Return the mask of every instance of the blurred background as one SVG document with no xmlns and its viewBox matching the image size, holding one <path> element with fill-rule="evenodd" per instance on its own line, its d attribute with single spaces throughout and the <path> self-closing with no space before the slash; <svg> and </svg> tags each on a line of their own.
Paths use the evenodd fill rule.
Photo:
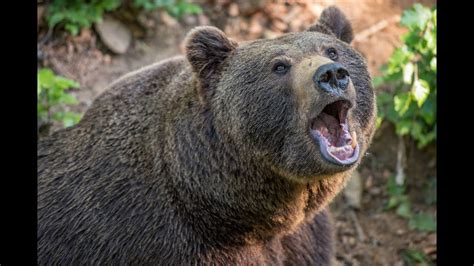
<svg viewBox="0 0 474 266">
<path fill-rule="evenodd" d="M 207 0 L 194 1 L 178 0 L 52 0 L 38 2 L 38 137 L 43 138 L 56 130 L 76 124 L 95 98 L 102 93 L 107 85 L 125 73 L 181 53 L 183 38 L 190 29 L 199 25 L 212 25 L 221 29 L 234 40 L 245 41 L 261 38 L 273 38 L 285 33 L 304 30 L 316 21 L 324 8 L 334 4 L 342 9 L 352 23 L 355 35 L 352 45 L 366 57 L 376 90 L 378 110 L 377 129 L 373 143 L 363 162 L 345 189 L 331 204 L 335 229 L 337 262 L 342 265 L 436 265 L 436 5 L 436 1 L 348 0 L 290 0 L 286 1 L 252 0 L 247 1 Z"/>
</svg>

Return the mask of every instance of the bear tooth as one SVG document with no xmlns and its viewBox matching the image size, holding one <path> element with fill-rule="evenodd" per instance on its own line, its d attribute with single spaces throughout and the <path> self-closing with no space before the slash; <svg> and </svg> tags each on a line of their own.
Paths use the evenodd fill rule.
<svg viewBox="0 0 474 266">
<path fill-rule="evenodd" d="M 355 149 L 358 143 L 357 142 L 357 138 L 356 133 L 357 132 L 353 131 L 351 133 L 352 140 L 351 144 L 350 144 L 353 149 Z"/>
</svg>

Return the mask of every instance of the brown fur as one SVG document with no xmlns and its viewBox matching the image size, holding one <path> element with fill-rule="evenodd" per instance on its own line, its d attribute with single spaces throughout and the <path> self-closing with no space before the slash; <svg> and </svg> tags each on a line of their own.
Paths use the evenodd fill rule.
<svg viewBox="0 0 474 266">
<path fill-rule="evenodd" d="M 355 50 L 332 35 L 311 31 L 287 34 L 274 40 L 258 40 L 239 47 L 219 30 L 212 27 L 198 27 L 186 38 L 186 57 L 176 57 L 128 74 L 111 85 L 94 103 L 77 126 L 57 132 L 38 144 L 38 258 L 40 264 L 60 263 L 174 265 L 190 264 L 241 265 L 254 264 L 328 265 L 333 257 L 332 234 L 326 206 L 341 189 L 353 168 L 332 165 L 323 160 L 315 144 L 308 136 L 308 119 L 319 112 L 330 99 L 313 88 L 294 85 L 311 74 L 293 73 L 311 56 L 325 56 L 323 48 L 331 46 L 337 49 L 340 61 L 351 73 L 351 99 L 357 105 L 350 113 L 351 128 L 356 129 L 361 149 L 361 155 L 365 153 L 373 134 L 375 113 L 374 94 L 364 60 Z M 272 61 L 282 56 L 293 63 L 290 73 L 284 76 L 276 76 L 271 70 Z M 298 90 L 307 97 L 304 104 L 297 98 Z M 339 24 L 326 23 L 330 18 L 322 16 L 326 27 Z"/>
</svg>

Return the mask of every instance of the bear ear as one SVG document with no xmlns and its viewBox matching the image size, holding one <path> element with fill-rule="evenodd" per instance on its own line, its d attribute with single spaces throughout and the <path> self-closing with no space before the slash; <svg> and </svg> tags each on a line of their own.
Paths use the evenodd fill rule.
<svg viewBox="0 0 474 266">
<path fill-rule="evenodd" d="M 335 36 L 339 39 L 347 43 L 351 42 L 353 38 L 353 30 L 351 24 L 341 10 L 334 6 L 332 6 L 324 9 L 317 23 L 310 27 L 307 31 L 315 31 Z"/>
<path fill-rule="evenodd" d="M 232 51 L 237 47 L 237 43 L 231 40 L 220 30 L 211 26 L 201 26 L 195 28 L 189 32 L 185 40 L 185 54 L 192 67 L 193 71 L 197 74 L 200 79 L 202 86 L 207 87 L 207 83 L 211 82 L 213 76 L 218 73 L 222 65 L 222 64 Z"/>
</svg>

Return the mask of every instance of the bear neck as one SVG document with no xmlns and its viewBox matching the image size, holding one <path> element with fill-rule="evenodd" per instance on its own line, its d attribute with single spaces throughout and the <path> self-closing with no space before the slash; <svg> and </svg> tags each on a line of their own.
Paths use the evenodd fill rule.
<svg viewBox="0 0 474 266">
<path fill-rule="evenodd" d="M 279 175 L 242 151 L 240 146 L 215 129 L 211 112 L 207 110 L 198 112 L 194 110 L 174 124 L 172 140 L 168 154 L 172 154 L 168 162 L 172 194 L 176 197 L 175 209 L 179 217 L 183 217 L 182 222 L 205 243 L 215 243 L 215 245 L 247 245 L 251 243 L 264 243 L 271 239 L 292 233 L 303 223 L 321 210 L 330 197 L 323 196 L 318 203 L 318 193 L 327 193 L 320 189 L 320 181 L 309 184 L 299 183 Z"/>
</svg>

